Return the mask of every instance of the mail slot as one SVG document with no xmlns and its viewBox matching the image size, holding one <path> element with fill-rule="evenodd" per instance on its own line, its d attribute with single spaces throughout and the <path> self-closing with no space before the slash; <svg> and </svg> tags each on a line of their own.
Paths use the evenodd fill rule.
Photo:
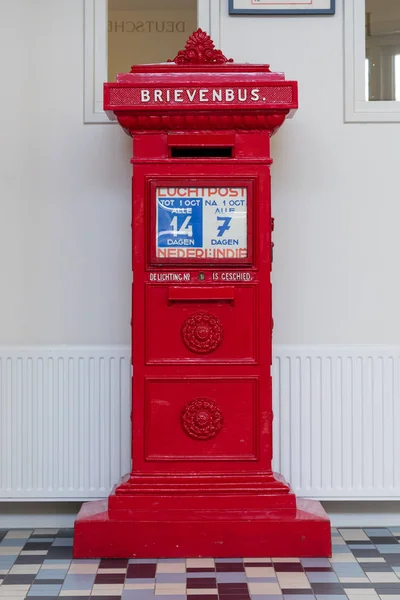
<svg viewBox="0 0 400 600">
<path fill-rule="evenodd" d="M 132 238 L 133 285 L 132 290 L 132 470 L 114 489 L 107 500 L 84 505 L 76 522 L 74 552 L 76 558 L 112 557 L 155 558 L 159 557 L 326 556 L 330 555 L 330 522 L 318 503 L 299 501 L 283 477 L 272 471 L 272 307 L 271 303 L 272 233 L 270 182 L 270 138 L 297 107 L 297 84 L 263 65 L 235 64 L 217 50 L 205 32 L 198 30 L 172 63 L 133 66 L 131 73 L 118 75 L 117 82 L 105 84 L 105 107 L 133 139 Z M 282 403 L 290 401 L 280 390 Z"/>
</svg>

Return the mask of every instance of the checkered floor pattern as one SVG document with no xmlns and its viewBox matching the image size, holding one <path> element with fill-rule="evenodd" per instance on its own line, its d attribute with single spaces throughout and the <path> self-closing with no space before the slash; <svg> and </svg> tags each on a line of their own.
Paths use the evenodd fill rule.
<svg viewBox="0 0 400 600">
<path fill-rule="evenodd" d="M 61 597 L 65 600 L 87 600 L 97 597 L 101 600 L 148 600 L 155 597 L 159 600 L 249 600 L 365 600 L 400 600 L 400 527 L 392 528 L 346 528 L 332 531 L 333 555 L 331 559 L 315 558 L 304 559 L 290 558 L 184 559 L 72 560 L 73 530 L 59 529 L 48 529 L 0 531 L 0 600 L 15 600 L 32 597 L 36 600 Z"/>
</svg>

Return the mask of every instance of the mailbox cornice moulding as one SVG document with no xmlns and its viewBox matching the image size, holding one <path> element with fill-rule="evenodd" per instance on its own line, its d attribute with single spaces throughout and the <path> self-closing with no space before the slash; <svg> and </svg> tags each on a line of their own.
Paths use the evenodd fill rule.
<svg viewBox="0 0 400 600">
<path fill-rule="evenodd" d="M 284 74 L 271 72 L 269 65 L 239 64 L 225 57 L 221 50 L 217 50 L 208 34 L 199 28 L 189 39 L 184 50 L 180 51 L 172 62 L 133 66 L 130 73 L 118 74 L 116 83 L 106 83 L 104 87 L 104 107 L 111 120 L 116 118 L 125 131 L 131 135 L 137 132 L 178 130 L 183 131 L 206 130 L 270 130 L 272 135 L 281 126 L 287 116 L 291 116 L 298 106 L 297 82 L 285 80 Z"/>
</svg>

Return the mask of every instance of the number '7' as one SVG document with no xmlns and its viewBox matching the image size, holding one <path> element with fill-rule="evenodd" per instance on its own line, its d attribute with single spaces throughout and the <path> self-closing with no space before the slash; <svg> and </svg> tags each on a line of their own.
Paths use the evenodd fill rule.
<svg viewBox="0 0 400 600">
<path fill-rule="evenodd" d="M 230 223 L 232 219 L 232 217 L 222 217 L 218 216 L 217 219 L 218 221 L 222 221 L 223 223 L 217 227 L 218 233 L 217 237 L 221 237 L 226 231 L 230 229 Z"/>
</svg>

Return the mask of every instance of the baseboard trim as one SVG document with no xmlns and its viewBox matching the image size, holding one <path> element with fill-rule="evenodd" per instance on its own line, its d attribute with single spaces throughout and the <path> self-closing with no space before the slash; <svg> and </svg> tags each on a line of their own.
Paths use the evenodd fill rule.
<svg viewBox="0 0 400 600">
<path fill-rule="evenodd" d="M 1 502 L 0 507 L 0 529 L 30 528 L 71 528 L 82 504 L 81 502 Z M 394 527 L 400 525 L 400 501 L 327 501 L 322 503 L 331 520 L 332 527 Z"/>
</svg>

